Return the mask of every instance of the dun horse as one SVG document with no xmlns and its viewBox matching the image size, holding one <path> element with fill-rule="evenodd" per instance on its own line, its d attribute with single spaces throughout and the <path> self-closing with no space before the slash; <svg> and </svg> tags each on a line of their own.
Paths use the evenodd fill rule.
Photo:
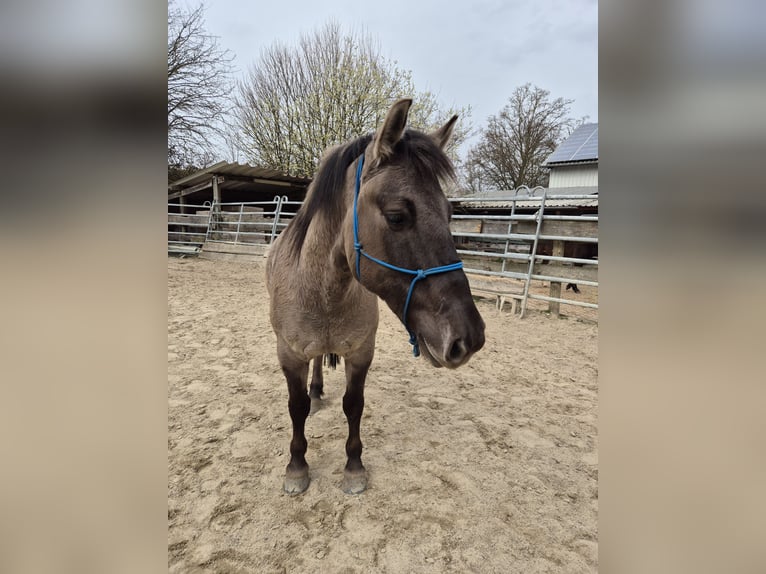
<svg viewBox="0 0 766 574">
<path fill-rule="evenodd" d="M 484 323 L 475 305 L 449 230 L 451 209 L 440 184 L 454 176 L 453 167 L 442 149 L 450 139 L 457 115 L 432 134 L 405 128 L 411 99 L 396 101 L 378 131 L 326 151 L 303 205 L 270 251 L 266 274 L 270 300 L 270 319 L 277 338 L 277 356 L 287 381 L 292 433 L 284 490 L 293 495 L 304 491 L 309 485 L 304 428 L 307 415 L 321 404 L 322 381 L 315 379 L 307 393 L 307 379 L 310 360 L 321 370 L 322 355 L 336 355 L 344 358 L 346 385 L 342 406 L 348 422 L 343 490 L 351 494 L 361 493 L 367 487 L 367 474 L 361 459 L 360 423 L 364 406 L 365 379 L 374 354 L 380 296 L 407 328 L 415 357 L 421 352 L 436 367 L 458 368 L 484 345 Z"/>
</svg>

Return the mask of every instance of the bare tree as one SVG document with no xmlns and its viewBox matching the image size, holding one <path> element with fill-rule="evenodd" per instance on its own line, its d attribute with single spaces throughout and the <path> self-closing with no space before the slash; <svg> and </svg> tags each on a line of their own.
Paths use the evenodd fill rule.
<svg viewBox="0 0 766 574">
<path fill-rule="evenodd" d="M 514 91 L 508 102 L 498 114 L 489 118 L 486 127 L 481 131 L 479 142 L 469 150 L 463 171 L 463 181 L 468 190 L 474 192 L 484 189 L 514 189 L 522 185 L 530 186 L 547 185 L 548 175 L 542 164 L 564 138 L 570 134 L 577 122 L 569 117 L 569 106 L 574 101 L 561 98 L 550 100 L 550 92 L 530 84 L 525 84 Z"/>
<path fill-rule="evenodd" d="M 263 52 L 244 81 L 239 83 L 234 104 L 234 131 L 229 138 L 250 162 L 295 175 L 312 175 L 322 153 L 326 148 L 371 131 L 379 124 L 393 101 L 400 97 L 414 97 L 410 115 L 411 125 L 422 130 L 438 127 L 456 112 L 465 120 L 457 128 L 453 137 L 452 153 L 466 136 L 469 108 L 456 111 L 452 109 L 442 110 L 432 92 L 416 93 L 410 72 L 401 70 L 381 56 L 379 47 L 369 36 L 361 34 L 344 34 L 337 23 L 331 22 L 312 33 L 302 36 L 295 48 L 277 42 Z"/>
<path fill-rule="evenodd" d="M 218 43 L 218 38 L 207 33 L 204 26 L 204 8 L 202 4 L 190 11 L 185 11 L 170 2 L 168 6 L 168 159 L 169 165 L 203 164 L 209 161 L 214 139 L 221 131 L 220 123 L 229 108 L 227 102 L 232 88 L 231 71 L 232 56 L 229 51 L 222 49 Z"/>
</svg>

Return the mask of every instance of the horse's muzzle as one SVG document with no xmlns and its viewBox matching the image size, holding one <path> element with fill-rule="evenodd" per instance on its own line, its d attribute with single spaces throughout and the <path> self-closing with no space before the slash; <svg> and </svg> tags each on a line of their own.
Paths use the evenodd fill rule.
<svg viewBox="0 0 766 574">
<path fill-rule="evenodd" d="M 421 352 L 435 367 L 457 368 L 468 362 L 472 355 L 481 349 L 485 343 L 484 323 L 474 304 L 470 300 L 470 306 L 462 312 L 456 312 L 450 313 L 452 321 L 443 316 L 433 321 L 424 321 L 423 328 L 417 335 Z"/>
</svg>

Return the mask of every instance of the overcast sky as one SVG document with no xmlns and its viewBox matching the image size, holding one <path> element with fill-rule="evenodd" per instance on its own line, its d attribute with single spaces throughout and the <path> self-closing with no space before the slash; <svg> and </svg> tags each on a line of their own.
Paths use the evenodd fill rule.
<svg viewBox="0 0 766 574">
<path fill-rule="evenodd" d="M 433 91 L 443 106 L 471 106 L 473 126 L 482 127 L 488 116 L 499 112 L 516 86 L 529 82 L 550 91 L 553 98 L 560 97 L 575 100 L 570 109 L 573 117 L 589 116 L 589 121 L 598 121 L 598 6 L 596 0 L 387 0 L 379 2 L 367 0 L 278 0 L 264 1 L 232 0 L 205 0 L 207 29 L 219 37 L 221 45 L 235 53 L 237 70 L 242 74 L 259 58 L 260 50 L 278 40 L 294 45 L 301 33 L 310 31 L 333 19 L 346 29 L 364 30 L 380 42 L 383 56 L 396 61 L 400 68 L 411 70 L 416 89 Z M 193 0 L 181 0 L 180 4 L 197 5 Z"/>
</svg>

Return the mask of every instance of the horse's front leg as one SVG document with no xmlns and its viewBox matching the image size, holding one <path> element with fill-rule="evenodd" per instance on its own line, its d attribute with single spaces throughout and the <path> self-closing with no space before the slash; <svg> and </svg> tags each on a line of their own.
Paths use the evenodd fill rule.
<svg viewBox="0 0 766 574">
<path fill-rule="evenodd" d="M 292 355 L 286 345 L 278 344 L 278 354 L 280 363 L 287 382 L 289 396 L 288 405 L 293 431 L 290 446 L 290 460 L 287 466 L 284 484 L 284 490 L 289 494 L 298 494 L 306 490 L 309 484 L 308 464 L 305 459 L 305 455 L 307 448 L 307 441 L 305 437 L 305 422 L 310 410 L 311 403 L 307 390 L 308 362 L 300 360 Z"/>
<path fill-rule="evenodd" d="M 367 488 L 367 474 L 361 460 L 362 444 L 360 437 L 360 424 L 364 407 L 364 389 L 367 373 L 372 360 L 372 355 L 370 351 L 369 355 L 356 360 L 346 360 L 346 391 L 343 398 L 343 409 L 348 421 L 349 433 L 346 445 L 347 463 L 345 468 L 342 489 L 346 494 L 359 494 Z"/>
</svg>

